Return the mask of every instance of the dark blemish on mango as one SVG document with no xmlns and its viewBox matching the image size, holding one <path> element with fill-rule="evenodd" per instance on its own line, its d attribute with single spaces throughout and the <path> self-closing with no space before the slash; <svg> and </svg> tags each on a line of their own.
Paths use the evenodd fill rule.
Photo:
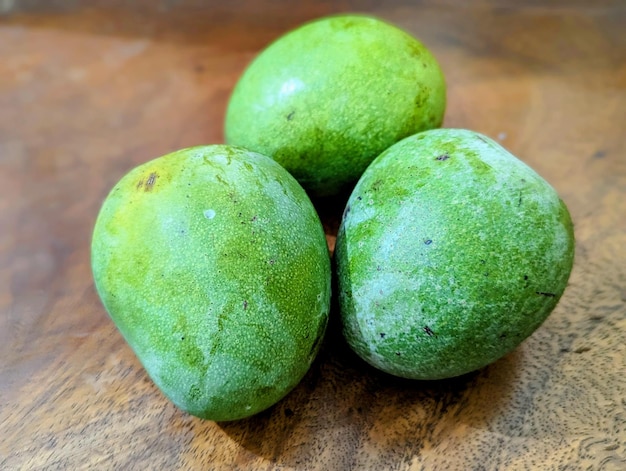
<svg viewBox="0 0 626 471">
<path fill-rule="evenodd" d="M 424 242 L 425 245 L 429 245 L 433 242 L 432 239 L 425 239 Z"/>
<path fill-rule="evenodd" d="M 589 347 L 581 347 L 576 349 L 575 348 L 574 353 L 575 353 L 579 354 L 587 352 L 591 350 L 591 348 Z"/>
<path fill-rule="evenodd" d="M 146 192 L 151 191 L 155 183 L 156 179 L 158 175 L 154 172 L 153 171 L 145 182 L 143 178 L 137 183 L 136 187 L 137 191 L 143 187 Z"/>
<path fill-rule="evenodd" d="M 351 208 L 350 204 L 349 204 L 345 206 L 344 212 L 342 218 L 345 218 L 348 214 L 350 212 Z"/>
<path fill-rule="evenodd" d="M 435 158 L 435 160 L 440 161 L 444 161 L 450 158 L 451 157 L 447 154 L 442 154 Z"/>
<path fill-rule="evenodd" d="M 604 158 L 607 154 L 607 152 L 603 150 L 597 150 L 592 156 L 592 158 L 597 159 Z"/>
<path fill-rule="evenodd" d="M 357 200 L 361 201 L 363 199 L 361 198 L 363 197 L 359 196 L 358 195 Z"/>
<path fill-rule="evenodd" d="M 156 179 L 158 175 L 154 172 L 153 172 L 149 175 L 148 179 L 145 184 L 145 191 L 151 191 L 156 181 Z"/>
<path fill-rule="evenodd" d="M 427 335 L 432 337 L 433 336 L 435 335 L 434 331 L 428 326 L 424 326 L 423 329 L 423 330 Z"/>
<path fill-rule="evenodd" d="M 547 292 L 536 291 L 536 294 L 543 296 L 550 297 L 555 297 L 556 295 L 555 293 Z"/>
<path fill-rule="evenodd" d="M 415 97 L 415 101 L 414 102 L 417 108 L 422 108 L 425 104 L 427 100 L 427 92 L 422 91 Z"/>
<path fill-rule="evenodd" d="M 397 351 L 394 353 L 398 356 L 401 356 L 401 353 Z"/>
<path fill-rule="evenodd" d="M 287 120 L 290 121 L 293 119 L 295 112 L 296 111 L 291 111 L 286 117 Z"/>
<path fill-rule="evenodd" d="M 248 304 L 247 300 L 244 300 L 243 303 L 243 309 L 246 310 L 247 310 Z"/>
<path fill-rule="evenodd" d="M 290 408 L 286 408 L 284 411 L 285 416 L 287 417 L 291 417 L 295 414 L 294 413 Z"/>
<path fill-rule="evenodd" d="M 418 44 L 413 41 L 407 41 L 406 43 L 410 50 L 409 52 L 411 56 L 413 56 L 417 58 L 421 57 L 422 53 L 422 49 L 419 44 Z"/>
<path fill-rule="evenodd" d="M 387 333 L 381 333 L 379 334 L 381 338 L 385 338 L 386 334 Z"/>
</svg>

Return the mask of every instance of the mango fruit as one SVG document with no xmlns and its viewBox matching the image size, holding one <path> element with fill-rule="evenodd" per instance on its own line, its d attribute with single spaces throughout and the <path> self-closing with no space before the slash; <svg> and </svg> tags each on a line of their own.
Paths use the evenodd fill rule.
<svg viewBox="0 0 626 471">
<path fill-rule="evenodd" d="M 196 416 L 217 421 L 233 420 L 253 415 L 279 401 L 301 380 L 315 357 L 326 328 L 330 302 L 330 258 L 322 225 L 307 195 L 293 177 L 272 159 L 237 147 L 218 145 L 183 149 L 135 167 L 116 184 L 104 202 L 98 216 L 92 238 L 92 269 L 97 290 L 106 309 L 154 382 L 176 406 Z"/>
<path fill-rule="evenodd" d="M 348 201 L 340 227 L 335 250 L 343 333 L 348 343 L 359 356 L 378 369 L 401 377 L 430 380 L 458 376 L 484 367 L 510 352 L 541 325 L 556 305 L 566 287 L 574 259 L 574 239 L 572 222 L 568 210 L 553 188 L 531 168 L 486 136 L 468 130 L 438 129 L 418 133 L 395 144 L 374 160 L 357 183 Z"/>
<path fill-rule="evenodd" d="M 239 145 L 272 157 L 291 173 L 312 196 L 325 196 L 335 194 L 356 181 L 367 166 L 377 155 L 396 142 L 419 131 L 439 127 L 442 123 L 446 102 L 446 87 L 442 72 L 435 58 L 423 44 L 406 32 L 380 19 L 361 15 L 338 15 L 319 19 L 306 24 L 282 36 L 260 53 L 245 70 L 235 87 L 228 105 L 225 121 L 225 138 L 229 144 Z"/>
</svg>

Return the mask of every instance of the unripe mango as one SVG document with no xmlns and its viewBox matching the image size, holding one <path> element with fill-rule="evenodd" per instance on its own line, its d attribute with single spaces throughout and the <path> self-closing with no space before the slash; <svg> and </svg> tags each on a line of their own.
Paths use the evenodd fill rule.
<svg viewBox="0 0 626 471">
<path fill-rule="evenodd" d="M 358 355 L 377 368 L 398 376 L 419 379 L 440 379 L 464 374 L 485 366 L 511 351 L 540 326 L 556 305 L 566 287 L 574 259 L 574 239 L 572 223 L 567 208 L 554 189 L 532 169 L 489 138 L 469 130 L 440 129 L 420 133 L 399 142 L 380 155 L 366 170 L 350 196 L 337 238 L 336 253 L 341 313 L 345 338 Z"/>
<path fill-rule="evenodd" d="M 357 180 L 370 162 L 387 147 L 412 134 L 441 125 L 446 105 L 446 89 L 443 74 L 435 58 L 422 43 L 401 29 L 376 18 L 358 15 L 338 15 L 319 19 L 301 26 L 278 39 L 258 55 L 248 67 L 236 85 L 229 103 L 225 123 L 225 135 L 228 143 L 242 146 L 270 156 L 290 171 L 309 193 L 318 196 L 331 195 Z"/>
<path fill-rule="evenodd" d="M 299 382 L 315 357 L 326 327 L 330 301 L 330 262 L 325 236 L 318 216 L 302 187 L 272 159 L 240 148 L 216 145 L 186 149 L 152 160 L 128 172 L 110 192 L 99 213 L 92 239 L 92 267 L 97 290 L 108 312 L 157 386 L 179 407 L 193 415 L 218 421 L 238 419 L 257 413 L 277 402 Z"/>
</svg>

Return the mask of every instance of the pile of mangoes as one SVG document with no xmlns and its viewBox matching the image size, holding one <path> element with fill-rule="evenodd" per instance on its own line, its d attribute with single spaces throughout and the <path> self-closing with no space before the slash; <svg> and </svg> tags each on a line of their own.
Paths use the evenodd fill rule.
<svg viewBox="0 0 626 471">
<path fill-rule="evenodd" d="M 442 129 L 447 89 L 437 60 L 417 39 L 391 24 L 368 16 L 346 15 L 323 18 L 307 24 L 276 40 L 251 63 L 235 87 L 225 118 L 226 144 L 183 149 L 140 165 L 121 179 L 104 201 L 93 232 L 92 266 L 96 287 L 105 307 L 157 386 L 180 408 L 199 417 L 220 421 L 244 418 L 272 406 L 297 385 L 312 364 L 325 334 L 331 302 L 331 260 L 323 228 L 310 197 L 329 196 L 352 189 L 338 232 L 334 256 L 342 330 L 347 343 L 365 361 L 389 374 L 416 379 L 448 378 L 479 369 L 513 350 L 547 318 L 565 289 L 573 263 L 574 239 L 570 213 L 553 188 L 529 167 L 486 136 L 468 130 Z"/>
</svg>

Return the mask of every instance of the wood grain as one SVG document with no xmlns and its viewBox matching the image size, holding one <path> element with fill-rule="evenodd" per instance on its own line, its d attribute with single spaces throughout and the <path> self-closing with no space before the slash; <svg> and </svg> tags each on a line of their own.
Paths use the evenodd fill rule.
<svg viewBox="0 0 626 471">
<path fill-rule="evenodd" d="M 448 1 L 236 2 L 163 1 L 159 2 L 17 2 L 0 2 L 0 183 L 0 469 L 165 469 L 626 470 L 626 34 L 626 8 L 622 2 L 542 2 Z M 109 319 L 95 294 L 89 266 L 90 235 L 100 204 L 113 184 L 133 166 L 178 148 L 222 141 L 222 119 L 230 91 L 245 65 L 270 41 L 309 18 L 346 10 L 374 13 L 403 27 L 421 38 L 440 60 L 449 84 L 449 103 L 445 126 L 470 128 L 495 137 L 552 183 L 569 207 L 576 225 L 577 256 L 570 284 L 558 307 L 542 327 L 513 353 L 481 371 L 453 380 L 433 382 L 403 381 L 372 370 L 348 351 L 337 332 L 336 310 L 320 356 L 301 384 L 278 405 L 250 419 L 229 423 L 205 422 L 178 411 L 157 391 Z M 340 198 L 317 202 L 332 246 L 343 203 Z"/>
</svg>

